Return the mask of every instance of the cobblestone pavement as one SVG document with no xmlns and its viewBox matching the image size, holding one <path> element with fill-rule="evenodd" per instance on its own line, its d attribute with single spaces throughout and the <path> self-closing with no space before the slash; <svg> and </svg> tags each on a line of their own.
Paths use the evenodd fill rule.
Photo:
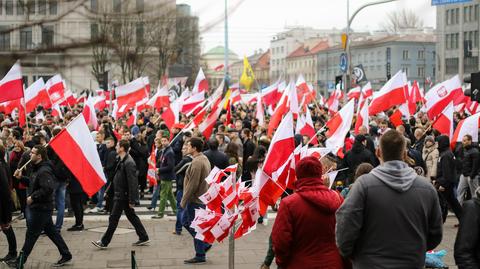
<svg viewBox="0 0 480 269">
<path fill-rule="evenodd" d="M 220 244 L 216 244 L 208 254 L 208 262 L 204 265 L 184 265 L 182 261 L 194 255 L 192 238 L 186 231 L 180 236 L 172 234 L 175 222 L 173 217 L 159 220 L 142 220 L 151 238 L 151 245 L 142 247 L 131 247 L 131 243 L 135 242 L 138 238 L 129 223 L 122 217 L 119 227 L 124 229 L 118 230 L 107 250 L 98 250 L 91 245 L 91 240 L 98 240 L 102 235 L 101 231 L 107 225 L 107 221 L 86 221 L 85 226 L 88 230 L 81 232 L 66 232 L 65 227 L 71 227 L 73 219 L 67 218 L 62 233 L 74 257 L 72 265 L 64 268 L 86 268 L 90 269 L 103 268 L 131 268 L 130 250 L 135 250 L 137 263 L 139 268 L 163 268 L 167 269 L 186 268 L 200 268 L 223 269 L 228 267 L 228 240 Z M 260 268 L 259 267 L 266 253 L 268 238 L 274 220 L 269 220 L 268 225 L 258 225 L 256 230 L 235 242 L 235 268 L 240 269 Z M 41 237 L 37 243 L 31 255 L 25 268 L 34 268 L 38 269 L 49 268 L 59 257 L 58 251 L 50 240 L 46 237 Z M 455 268 L 453 257 L 453 246 L 457 229 L 453 227 L 457 220 L 453 217 L 449 217 L 444 227 L 444 238 L 442 244 L 436 249 L 446 249 L 449 253 L 445 259 L 450 268 Z M 23 243 L 25 231 L 25 224 L 23 220 L 14 225 L 20 249 Z M 0 236 L 0 256 L 5 255 L 8 248 L 5 236 Z M 0 268 L 6 268 L 3 264 Z"/>
</svg>

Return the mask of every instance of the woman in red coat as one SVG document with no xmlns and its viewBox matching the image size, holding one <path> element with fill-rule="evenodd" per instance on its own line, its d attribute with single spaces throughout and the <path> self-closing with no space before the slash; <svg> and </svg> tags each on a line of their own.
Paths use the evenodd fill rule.
<svg viewBox="0 0 480 269">
<path fill-rule="evenodd" d="M 299 162 L 296 168 L 297 181 L 295 183 L 295 193 L 283 199 L 279 208 L 272 232 L 272 241 L 277 263 L 279 268 L 286 269 L 298 268 L 302 269 L 329 268 L 343 268 L 343 262 L 335 243 L 335 213 L 343 201 L 340 195 L 336 192 L 328 189 L 323 183 L 321 178 L 322 172 L 322 165 L 316 157 L 306 157 Z"/>
</svg>

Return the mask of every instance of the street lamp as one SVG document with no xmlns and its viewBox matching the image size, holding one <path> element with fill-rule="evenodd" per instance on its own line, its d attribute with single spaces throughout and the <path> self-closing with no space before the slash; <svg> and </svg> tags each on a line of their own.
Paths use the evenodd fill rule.
<svg viewBox="0 0 480 269">
<path fill-rule="evenodd" d="M 349 37 L 350 27 L 353 20 L 358 13 L 363 9 L 369 6 L 371 6 L 386 3 L 397 1 L 398 0 L 383 0 L 367 3 L 361 6 L 354 12 L 353 13 L 351 17 L 350 18 L 349 11 L 349 5 L 350 0 L 347 0 L 347 18 L 346 39 L 346 43 L 345 52 L 347 56 L 347 69 L 346 67 L 347 73 L 343 76 L 345 77 L 344 82 L 345 80 L 345 93 L 350 87 L 351 67 L 350 62 L 351 58 L 350 51 L 350 41 Z M 344 96 L 346 97 L 346 93 Z"/>
</svg>

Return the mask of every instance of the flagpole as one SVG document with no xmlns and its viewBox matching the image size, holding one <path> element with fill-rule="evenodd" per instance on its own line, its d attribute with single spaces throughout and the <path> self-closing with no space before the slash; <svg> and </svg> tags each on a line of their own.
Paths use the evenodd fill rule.
<svg viewBox="0 0 480 269">
<path fill-rule="evenodd" d="M 20 100 L 22 105 L 23 105 L 25 115 L 25 119 L 27 130 L 27 135 L 29 135 L 29 126 L 27 114 L 25 98 L 24 96 L 23 98 L 23 103 L 22 100 Z M 25 96 L 25 84 L 23 84 L 23 89 L 24 95 Z M 18 120 L 19 122 L 20 118 L 19 116 Z M 20 116 L 20 111 L 19 110 L 19 114 Z"/>
</svg>

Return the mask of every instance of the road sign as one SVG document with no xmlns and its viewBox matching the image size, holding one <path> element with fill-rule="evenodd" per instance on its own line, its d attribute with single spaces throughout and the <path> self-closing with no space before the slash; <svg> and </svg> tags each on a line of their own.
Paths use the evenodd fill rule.
<svg viewBox="0 0 480 269">
<path fill-rule="evenodd" d="M 347 70 L 347 55 L 344 53 L 343 52 L 340 56 L 340 68 L 342 72 L 346 72 Z"/>
<path fill-rule="evenodd" d="M 431 5 L 434 6 L 439 5 L 454 4 L 470 2 L 473 0 L 432 0 Z"/>
</svg>

